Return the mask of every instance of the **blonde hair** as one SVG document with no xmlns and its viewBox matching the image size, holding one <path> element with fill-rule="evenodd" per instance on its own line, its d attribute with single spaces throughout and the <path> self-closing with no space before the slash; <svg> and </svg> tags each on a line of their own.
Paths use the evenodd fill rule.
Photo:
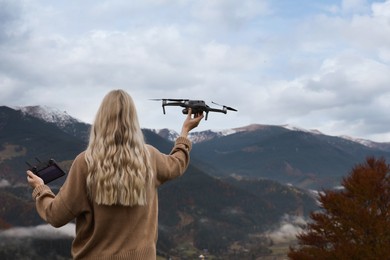
<svg viewBox="0 0 390 260">
<path fill-rule="evenodd" d="M 86 152 L 86 160 L 88 167 L 87 188 L 89 196 L 98 204 L 109 205 L 123 205 L 127 206 L 142 205 L 146 205 L 147 202 L 146 191 L 151 182 L 153 174 L 149 159 L 149 153 L 145 143 L 143 134 L 139 124 L 136 109 L 133 101 L 129 94 L 122 90 L 113 90 L 104 97 L 96 116 L 95 121 L 91 128 L 89 143 Z"/>
</svg>

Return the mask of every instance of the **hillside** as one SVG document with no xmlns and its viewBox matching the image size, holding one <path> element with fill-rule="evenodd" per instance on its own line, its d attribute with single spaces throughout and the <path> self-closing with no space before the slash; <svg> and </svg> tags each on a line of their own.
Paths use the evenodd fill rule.
<svg viewBox="0 0 390 260">
<path fill-rule="evenodd" d="M 390 152 L 385 149 L 385 144 L 380 148 L 367 146 L 349 139 L 304 131 L 288 129 L 280 126 L 252 125 L 249 131 L 238 131 L 232 134 L 218 137 L 204 142 L 198 143 L 193 151 L 193 156 L 200 160 L 206 168 L 213 167 L 213 175 L 220 176 L 239 176 L 270 179 L 285 183 L 290 183 L 298 187 L 314 189 L 330 188 L 338 185 L 342 177 L 346 175 L 355 164 L 359 163 L 369 156 L 390 158 Z"/>
<path fill-rule="evenodd" d="M 258 180 L 248 189 L 246 182 L 222 179 L 211 176 L 209 171 L 194 155 L 191 164 L 184 176 L 161 187 L 159 191 L 160 210 L 158 251 L 163 255 L 192 257 L 206 248 L 209 253 L 223 257 L 231 254 L 231 246 L 240 247 L 233 252 L 240 252 L 244 255 L 249 253 L 257 255 L 270 254 L 269 242 L 262 232 L 278 227 L 280 219 L 287 215 L 305 216 L 304 214 L 316 208 L 315 200 L 303 190 L 297 194 L 297 189 L 264 180 Z M 2 184 L 0 188 L 1 201 L 0 220 L 0 229 L 11 230 L 16 227 L 28 227 L 44 224 L 35 211 L 31 196 L 31 190 L 26 186 L 25 172 L 26 166 L 23 162 L 34 160 L 35 155 L 42 159 L 54 157 L 67 172 L 73 159 L 87 145 L 84 137 L 67 131 L 57 124 L 20 111 L 5 107 L 0 107 L 0 180 Z M 57 243 L 46 241 L 42 238 L 37 242 L 32 243 L 31 237 L 19 237 L 15 240 L 10 236 L 0 242 L 0 256 L 4 259 L 11 259 L 8 254 L 15 255 L 15 250 L 19 249 L 18 254 L 36 255 L 45 252 L 45 243 L 50 245 L 50 255 L 59 250 L 58 257 L 69 248 L 58 247 Z M 172 147 L 172 142 L 163 138 L 152 131 L 144 129 L 145 140 L 164 152 L 169 152 Z M 62 178 L 49 185 L 55 189 L 61 185 L 65 178 Z M 265 189 L 268 197 L 264 193 L 259 193 L 258 189 Z"/>
<path fill-rule="evenodd" d="M 215 132 L 211 130 L 191 133 L 190 137 L 194 142 L 192 154 L 192 162 L 205 172 L 217 177 L 236 176 L 271 179 L 283 183 L 289 183 L 304 188 L 316 189 L 337 186 L 343 176 L 347 174 L 355 164 L 360 162 L 368 156 L 390 158 L 390 143 L 375 143 L 368 140 L 361 140 L 350 138 L 331 136 L 315 131 L 307 131 L 302 129 L 283 126 L 259 125 L 250 126 Z M 3 144 L 0 153 L 0 170 L 14 171 L 17 176 L 25 167 L 24 160 L 33 160 L 37 157 L 44 159 L 48 155 L 60 161 L 72 160 L 74 155 L 85 148 L 87 140 L 86 136 L 89 130 L 89 125 L 73 120 L 67 115 L 62 116 L 49 111 L 49 115 L 42 115 L 43 110 L 36 107 L 28 107 L 28 109 L 15 110 L 5 107 L 0 107 L 1 130 L 0 143 Z M 169 152 L 171 148 L 171 142 L 177 134 L 167 129 L 157 130 L 144 129 L 146 140 L 165 152 Z M 61 118 L 60 122 L 45 121 L 49 118 Z M 29 133 L 36 133 L 33 138 Z M 32 149 L 25 149 L 28 145 Z M 60 143 L 62 149 L 58 149 Z"/>
<path fill-rule="evenodd" d="M 190 166 L 184 176 L 161 187 L 159 192 L 160 209 L 158 251 L 163 255 L 194 257 L 203 249 L 207 249 L 208 254 L 227 259 L 230 254 L 240 254 L 244 259 L 251 254 L 261 256 L 272 254 L 270 246 L 273 242 L 267 235 L 271 230 L 278 228 L 281 220 L 287 216 L 304 217 L 318 207 L 311 193 L 306 189 L 320 189 L 338 186 L 340 179 L 348 173 L 354 165 L 361 162 L 368 156 L 390 158 L 389 143 L 378 143 L 350 138 L 330 136 L 321 133 L 282 126 L 253 125 L 219 132 L 210 131 L 191 133 L 191 138 L 194 142 Z M 36 156 L 41 159 L 55 158 L 65 170 L 69 170 L 73 158 L 87 146 L 87 136 L 90 126 L 66 116 L 51 115 L 49 121 L 41 108 L 33 107 L 18 110 L 0 106 L 0 202 L 3 206 L 0 210 L 0 229 L 6 230 L 21 226 L 35 226 L 43 223 L 36 213 L 31 198 L 31 190 L 25 186 L 26 161 L 34 162 Z M 143 129 L 145 140 L 163 152 L 169 153 L 175 133 L 166 129 L 162 131 Z M 0 256 L 5 252 L 14 252 L 21 242 L 8 238 L 0 244 Z M 53 245 L 52 254 L 59 250 L 61 255 L 69 249 Z M 50 184 L 55 189 L 61 185 L 65 178 L 62 178 Z M 23 244 L 27 253 L 32 243 L 28 241 Z M 40 250 L 30 253 L 34 255 L 39 254 Z M 35 242 L 34 247 L 41 248 Z"/>
<path fill-rule="evenodd" d="M 86 148 L 86 142 L 81 137 L 77 137 L 64 131 L 54 124 L 37 118 L 32 116 L 26 115 L 20 111 L 5 107 L 0 107 L 0 179 L 4 178 L 12 183 L 21 181 L 25 181 L 26 160 L 34 164 L 35 158 L 39 158 L 41 161 L 53 158 L 60 161 L 72 160 L 76 154 Z"/>
</svg>

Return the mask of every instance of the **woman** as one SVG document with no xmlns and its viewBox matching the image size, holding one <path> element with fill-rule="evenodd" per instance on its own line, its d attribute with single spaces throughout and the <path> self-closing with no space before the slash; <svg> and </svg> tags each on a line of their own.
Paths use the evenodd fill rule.
<svg viewBox="0 0 390 260">
<path fill-rule="evenodd" d="M 103 100 L 91 129 L 90 138 L 87 149 L 75 158 L 65 182 L 57 195 L 53 194 L 49 187 L 44 184 L 42 179 L 35 175 L 31 171 L 27 171 L 27 179 L 29 184 L 33 189 L 33 195 L 39 215 L 47 222 L 56 227 L 62 226 L 76 218 L 76 235 L 72 245 L 72 255 L 74 259 L 156 259 L 156 251 L 158 212 L 157 187 L 165 182 L 183 174 L 189 163 L 189 153 L 191 149 L 191 143 L 187 138 L 189 131 L 198 126 L 204 114 L 195 114 L 192 118 L 190 110 L 183 124 L 181 134 L 177 139 L 170 154 L 166 156 L 153 147 L 145 144 L 142 132 L 140 128 L 134 103 L 130 96 L 125 91 L 115 90 L 108 93 Z"/>
</svg>

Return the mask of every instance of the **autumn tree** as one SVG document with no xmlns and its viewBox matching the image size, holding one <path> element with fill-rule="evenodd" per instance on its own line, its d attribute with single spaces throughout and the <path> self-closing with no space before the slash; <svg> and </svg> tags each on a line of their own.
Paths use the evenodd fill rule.
<svg viewBox="0 0 390 260">
<path fill-rule="evenodd" d="M 356 165 L 347 177 L 342 180 L 342 190 L 327 190 L 319 195 L 319 201 L 321 206 L 321 210 L 316 212 L 312 212 L 310 216 L 311 220 L 304 231 L 297 236 L 299 244 L 295 247 L 290 247 L 289 258 L 302 260 L 311 259 L 390 259 L 390 167 L 386 163 L 384 159 L 367 158 L 364 163 Z"/>
</svg>

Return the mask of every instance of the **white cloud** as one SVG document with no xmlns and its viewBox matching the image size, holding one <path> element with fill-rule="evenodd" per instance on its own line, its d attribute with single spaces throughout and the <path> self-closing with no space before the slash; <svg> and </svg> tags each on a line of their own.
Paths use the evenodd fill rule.
<svg viewBox="0 0 390 260">
<path fill-rule="evenodd" d="M 291 216 L 287 215 L 282 218 L 282 219 L 279 227 L 271 231 L 267 232 L 266 231 L 267 236 L 275 243 L 287 243 L 293 241 L 291 240 L 295 240 L 297 235 L 302 232 L 305 225 L 306 225 L 306 221 L 301 217 Z"/>
<path fill-rule="evenodd" d="M 341 7 L 342 5 L 342 10 L 346 12 L 357 12 L 366 10 L 368 5 L 366 0 L 342 0 Z"/>
<path fill-rule="evenodd" d="M 10 182 L 4 179 L 1 179 L 0 182 L 0 188 L 10 187 L 12 185 L 9 183 Z"/>
<path fill-rule="evenodd" d="M 387 1 L 380 2 L 376 2 L 372 4 L 372 8 L 373 16 L 377 17 L 381 17 L 385 19 L 386 20 L 388 20 L 390 16 L 390 1 L 387 0 Z"/>
<path fill-rule="evenodd" d="M 46 5 L 32 1 L 0 1 L 0 16 L 3 22 L 0 26 L 0 105 L 19 106 L 40 104 L 57 108 L 90 123 L 102 98 L 111 88 L 124 88 L 135 98 L 143 127 L 156 128 L 179 128 L 183 118 L 179 110 L 172 108 L 163 117 L 160 105 L 150 102 L 148 98 L 190 98 L 216 102 L 235 107 L 240 111 L 226 115 L 210 114 L 210 121 L 201 123 L 200 129 L 239 127 L 249 123 L 280 124 L 288 123 L 307 128 L 316 128 L 327 134 L 382 138 L 389 135 L 389 118 L 384 112 L 388 107 L 385 99 L 388 95 L 390 48 L 390 1 L 332 0 L 325 7 L 311 1 L 302 0 L 292 4 L 267 1 L 201 1 L 181 0 L 173 1 L 153 0 L 134 3 L 126 1 L 56 1 Z"/>
<path fill-rule="evenodd" d="M 64 226 L 59 228 L 55 228 L 49 225 L 40 225 L 32 227 L 16 227 L 0 231 L 0 237 L 6 237 L 23 238 L 27 237 L 40 238 L 60 238 L 75 237 L 75 224 L 69 223 Z"/>
<path fill-rule="evenodd" d="M 203 20 L 212 24 L 219 24 L 235 28 L 240 26 L 244 23 L 259 16 L 266 15 L 271 12 L 269 8 L 268 4 L 266 0 L 245 0 L 241 1 L 229 0 L 219 0 L 211 1 L 203 0 L 201 1 L 195 1 L 193 13 L 197 19 Z"/>
</svg>

